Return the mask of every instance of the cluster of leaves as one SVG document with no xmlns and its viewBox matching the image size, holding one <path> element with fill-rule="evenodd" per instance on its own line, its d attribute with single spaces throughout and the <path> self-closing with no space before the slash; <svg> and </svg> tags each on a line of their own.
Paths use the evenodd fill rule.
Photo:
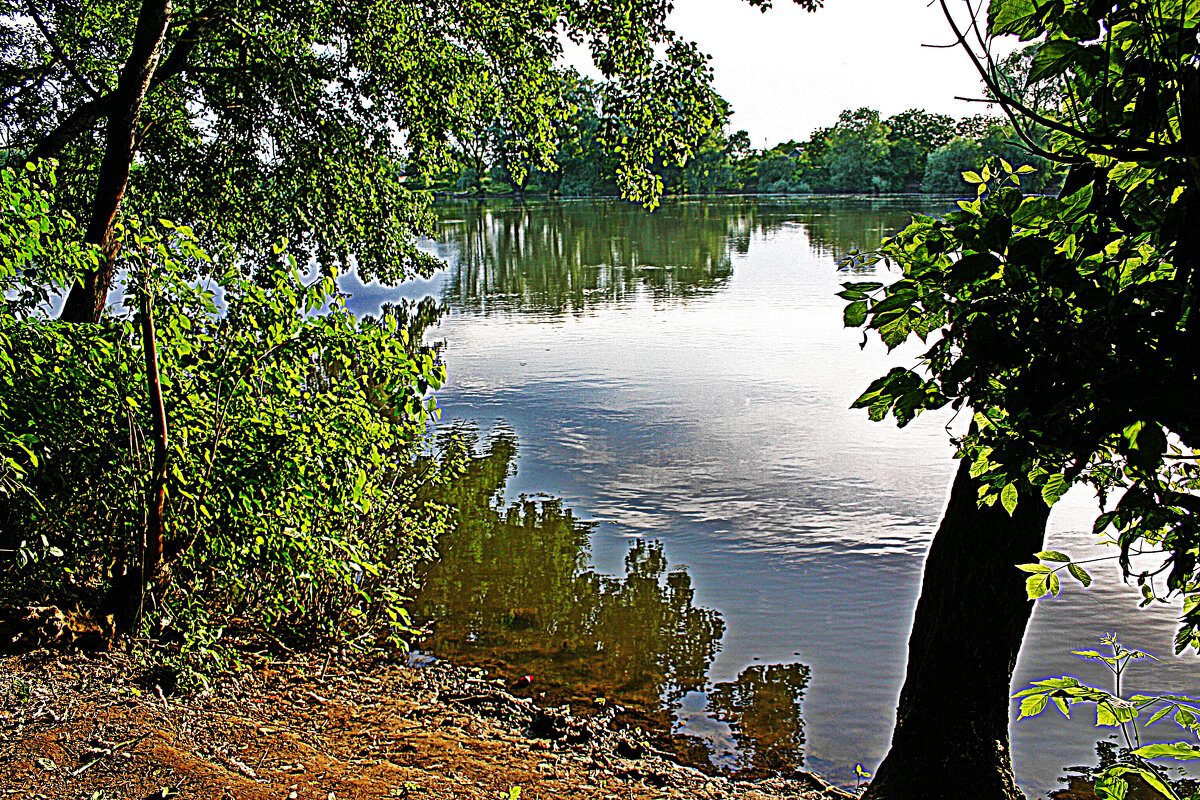
<svg viewBox="0 0 1200 800">
<path fill-rule="evenodd" d="M 972 430 L 960 440 L 959 457 L 969 458 L 985 504 L 1000 501 L 1011 513 L 1021 496 L 1032 495 L 1051 505 L 1075 482 L 1088 482 L 1104 497 L 1119 490 L 1121 502 L 1096 520 L 1097 533 L 1114 526 L 1123 565 L 1132 572 L 1132 556 L 1144 549 L 1164 551 L 1171 569 L 1166 588 L 1188 594 L 1184 611 L 1190 615 L 1176 645 L 1198 644 L 1192 612 L 1200 603 L 1192 574 L 1199 537 L 1189 491 L 1198 485 L 1190 448 L 1174 437 L 1192 433 L 1191 419 L 1174 413 L 1175 399 L 1145 392 L 1145 386 L 1176 387 L 1186 378 L 1186 360 L 1171 356 L 1176 323 L 1164 311 L 1179 308 L 1177 272 L 1170 252 L 1156 246 L 1156 230 L 1128 232 L 1125 219 L 1114 219 L 1095 195 L 1093 182 L 1062 198 L 1023 195 L 1016 170 L 1001 161 L 968 179 L 978 183 L 980 196 L 944 218 L 917 217 L 911 226 L 884 244 L 880 255 L 904 268 L 904 278 L 886 287 L 876 283 L 845 285 L 845 322 L 875 330 L 890 349 L 913 336 L 933 344 L 920 358 L 927 377 L 912 369 L 898 368 L 874 382 L 856 402 L 877 420 L 891 413 L 902 426 L 923 410 L 947 405 L 974 410 Z M 1178 213 L 1171 199 L 1137 192 L 1155 173 L 1149 169 L 1109 160 L 1103 187 L 1154 214 Z M 1065 568 L 1086 584 L 1086 572 L 1072 560 L 1048 557 L 1058 568 L 1037 567 L 1029 586 L 1031 598 L 1058 591 L 1057 569 Z M 1137 573 L 1150 597 L 1152 572 Z"/>
<path fill-rule="evenodd" d="M 1029 66 L 1027 84 L 1058 81 L 1064 96 L 1059 107 L 1044 111 L 1020 101 L 1015 107 L 1031 124 L 1040 125 L 1058 134 L 1054 143 L 1055 156 L 1085 161 L 1099 155 L 1140 162 L 1183 156 L 1180 131 L 1169 122 L 1181 118 L 1192 70 L 1188 65 L 1199 49 L 1195 34 L 1200 22 L 1200 8 L 1187 0 L 1139 0 L 1118 4 L 1092 0 L 1056 0 L 1047 3 L 1030 0 L 996 0 L 989 5 L 987 24 L 989 36 L 1013 35 L 1024 41 L 1037 41 Z"/>
<path fill-rule="evenodd" d="M 1122 800 L 1127 790 L 1126 776 L 1137 774 L 1164 797 L 1179 800 L 1179 794 L 1162 773 L 1148 760 L 1158 758 L 1170 758 L 1181 761 L 1200 761 L 1200 745 L 1188 741 L 1142 744 L 1139 724 L 1145 712 L 1150 714 L 1141 725 L 1148 727 L 1169 716 L 1177 726 L 1195 736 L 1200 736 L 1200 701 L 1187 696 L 1171 694 L 1122 696 L 1122 679 L 1131 663 L 1144 659 L 1159 660 L 1146 652 L 1126 648 L 1114 634 L 1104 638 L 1102 643 L 1110 648 L 1109 655 L 1095 650 L 1072 651 L 1075 656 L 1101 663 L 1113 674 L 1114 691 L 1086 685 L 1071 676 L 1038 680 L 1013 697 L 1020 700 L 1020 719 L 1039 715 L 1051 703 L 1069 720 L 1071 707 L 1082 702 L 1095 705 L 1097 727 L 1120 728 L 1125 741 L 1124 759 L 1102 769 L 1094 791 L 1103 800 Z"/>
<path fill-rule="evenodd" d="M 31 165 L 27 169 L 0 169 L 0 317 L 14 320 L 26 318 L 48 299 L 47 286 L 95 264 L 97 254 L 73 239 L 75 220 L 67 213 L 54 210 L 51 190 L 56 182 L 56 173 L 46 165 Z M 0 502 L 26 490 L 27 469 L 38 466 L 38 459 L 32 448 L 37 442 L 7 430 L 0 430 Z M 10 395 L 17 379 L 16 365 L 11 356 L 12 347 L 7 330 L 0 328 L 0 415 L 6 410 L 2 398 Z M 36 559 L 37 550 L 24 540 L 17 540 L 17 557 L 23 560 Z M 38 539 L 42 549 L 50 548 L 49 543 Z"/>
<path fill-rule="evenodd" d="M 559 125 L 572 110 L 559 64 L 565 38 L 587 47 L 604 78 L 600 133 L 612 152 L 620 185 L 630 196 L 650 202 L 659 186 L 650 152 L 682 159 L 697 130 L 706 128 L 723 106 L 710 88 L 711 68 L 693 44 L 681 40 L 664 24 L 671 4 L 556 0 L 528 5 L 499 0 L 368 0 L 148 3 L 108 0 L 84 5 L 5 2 L 0 17 L 0 103 L 6 111 L 0 146 L 9 156 L 58 159 L 63 166 L 60 204 L 87 220 L 106 146 L 105 120 L 125 113 L 127 90 L 119 84 L 136 32 L 162 16 L 164 31 L 138 113 L 137 158 L 123 203 L 125 212 L 190 221 L 215 257 L 232 251 L 234 260 L 261 255 L 260 242 L 286 238 L 303 264 L 315 259 L 331 272 L 355 267 L 366 276 L 394 280 L 433 269 L 436 262 L 413 245 L 414 237 L 430 231 L 429 197 L 409 188 L 447 165 L 452 144 L 467 141 L 494 119 L 506 130 L 505 149 L 517 175 L 533 167 L 552 169 Z"/>
<path fill-rule="evenodd" d="M 437 409 L 425 393 L 441 384 L 445 368 L 397 312 L 361 321 L 346 311 L 329 276 L 306 280 L 281 241 L 250 277 L 229 266 L 210 278 L 210 258 L 187 226 L 129 220 L 124 224 L 124 310 L 93 325 L 72 325 L 4 314 L 0 326 L 9 365 L 0 396 L 0 438 L 6 490 L 0 500 L 0 545 L 8 555 L 32 542 L 45 545 L 30 564 L 5 558 L 5 601 L 71 600 L 102 612 L 120 574 L 136 556 L 145 530 L 145 491 L 151 451 L 147 375 L 135 299 L 143 290 L 153 297 L 157 327 L 157 355 L 171 439 L 167 464 L 166 553 L 172 576 L 152 591 L 144 623 L 188 669 L 227 649 L 221 635 L 230 626 L 278 637 L 365 637 L 366 643 L 401 645 L 411 631 L 402 596 L 449 519 L 447 510 L 421 497 L 423 489 L 452 475 L 452 464 L 421 455 L 426 422 Z M 39 264 L 55 251 L 27 241 Z"/>
</svg>

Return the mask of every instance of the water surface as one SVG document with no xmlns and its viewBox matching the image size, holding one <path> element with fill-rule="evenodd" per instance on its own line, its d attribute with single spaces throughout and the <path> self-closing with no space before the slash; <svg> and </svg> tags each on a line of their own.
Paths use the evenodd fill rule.
<svg viewBox="0 0 1200 800">
<path fill-rule="evenodd" d="M 954 471 L 944 415 L 927 415 L 901 431 L 847 408 L 870 381 L 897 363 L 911 363 L 915 349 L 891 354 L 842 327 L 839 283 L 875 275 L 838 271 L 837 259 L 904 225 L 910 211 L 941 212 L 947 201 L 893 199 L 669 200 L 654 215 L 619 201 L 446 203 L 437 251 L 449 268 L 399 291 L 351 285 L 356 310 L 371 311 L 399 296 L 437 296 L 450 311 L 430 336 L 443 343 L 450 383 L 438 394 L 445 424 L 475 438 L 479 480 L 470 523 L 443 544 L 444 558 L 422 603 L 434 626 L 433 649 L 458 660 L 474 659 L 508 676 L 535 675 L 529 693 L 547 692 L 547 700 L 629 705 L 643 724 L 691 736 L 675 747 L 727 768 L 775 769 L 799 763 L 851 785 L 853 764 L 876 765 L 886 751 L 925 551 Z M 1133 689 L 1157 686 L 1195 693 L 1200 687 L 1194 659 L 1169 657 L 1175 609 L 1136 610 L 1136 594 L 1101 567 L 1096 585 L 1038 605 L 1016 675 L 1017 689 L 1033 678 L 1070 673 L 1096 683 L 1104 677 L 1066 651 L 1094 647 L 1105 632 L 1118 629 L 1128 644 L 1165 657 L 1132 677 Z M 1096 735 L 1083 719 L 1062 726 L 1047 715 L 1014 726 L 1014 759 L 1022 785 L 1036 795 L 1053 788 L 1064 764 L 1090 763 Z M 1049 546 L 1081 554 L 1092 545 L 1088 498 L 1071 496 L 1053 514 Z"/>
</svg>

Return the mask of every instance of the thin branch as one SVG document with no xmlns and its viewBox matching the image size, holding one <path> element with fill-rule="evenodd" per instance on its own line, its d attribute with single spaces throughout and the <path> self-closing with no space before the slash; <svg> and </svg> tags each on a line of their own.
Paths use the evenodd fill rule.
<svg viewBox="0 0 1200 800">
<path fill-rule="evenodd" d="M 33 0 L 28 0 L 27 9 L 35 24 L 56 57 L 60 60 L 86 93 L 94 99 L 99 99 L 102 93 L 89 82 L 82 72 L 67 55 L 39 14 Z M 107 93 L 111 91 L 101 78 L 101 88 Z"/>
<path fill-rule="evenodd" d="M 60 60 L 56 57 L 52 57 L 39 71 L 31 72 L 29 78 L 0 104 L 0 111 L 4 111 L 27 91 L 38 88 L 44 83 L 50 75 L 54 67 Z"/>
<path fill-rule="evenodd" d="M 1153 145 L 1143 142 L 1136 143 L 1123 137 L 1104 137 L 1095 135 L 1044 116 L 1003 90 L 981 62 L 979 57 L 967 42 L 967 31 L 962 31 L 949 9 L 945 0 L 938 0 L 944 16 L 959 42 L 989 90 L 996 96 L 998 104 L 1013 123 L 1022 139 L 1044 157 L 1063 163 L 1082 163 L 1084 156 L 1074 157 L 1046 150 L 1038 145 L 1026 133 L 1016 115 L 1017 111 L 1026 119 L 1049 129 L 1068 135 L 1096 149 L 1097 154 L 1110 156 L 1131 161 L 1139 161 L 1149 158 L 1160 159 L 1185 155 L 1179 147 L 1164 145 Z"/>
</svg>

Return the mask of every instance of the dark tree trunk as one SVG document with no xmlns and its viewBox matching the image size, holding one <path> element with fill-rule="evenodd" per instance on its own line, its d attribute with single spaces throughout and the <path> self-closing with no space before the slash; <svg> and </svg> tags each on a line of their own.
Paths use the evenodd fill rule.
<svg viewBox="0 0 1200 800">
<path fill-rule="evenodd" d="M 103 158 L 98 171 L 97 184 L 85 237 L 86 242 L 100 246 L 102 251 L 101 263 L 97 269 L 87 273 L 72 287 L 62 310 L 61 319 L 71 322 L 95 322 L 99 320 L 110 286 L 119 247 L 113 236 L 113 224 L 127 185 L 134 154 L 135 136 L 143 102 L 159 60 L 171 13 L 171 0 L 143 0 L 129 57 L 122 69 L 108 112 Z"/>
<path fill-rule="evenodd" d="M 142 587 L 152 583 L 162 570 L 164 551 L 164 515 L 167 459 L 168 451 L 168 429 L 157 357 L 152 300 L 148 286 L 143 288 L 143 296 L 141 302 L 141 324 L 143 340 L 143 351 L 147 380 L 148 396 L 153 425 L 153 459 L 151 477 L 147 488 L 145 537 L 141 547 Z"/>
<path fill-rule="evenodd" d="M 909 646 L 909 657 L 891 748 L 864 796 L 870 800 L 962 800 L 1007 800 L 1021 797 L 1012 772 L 1008 737 L 1011 676 L 1032 608 L 1025 591 L 1025 576 L 1014 565 L 1036 560 L 1033 554 L 1041 550 L 1049 510 L 1039 495 L 1022 494 L 1012 517 L 999 505 L 978 507 L 978 482 L 969 475 L 970 462 L 963 460 L 955 478 L 944 515 L 929 549 Z"/>
</svg>

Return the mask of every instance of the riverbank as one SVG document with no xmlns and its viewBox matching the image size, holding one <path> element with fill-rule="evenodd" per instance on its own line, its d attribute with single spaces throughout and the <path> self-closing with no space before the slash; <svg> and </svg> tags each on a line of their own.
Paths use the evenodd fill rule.
<svg viewBox="0 0 1200 800">
<path fill-rule="evenodd" d="M 174 696 L 122 653 L 62 654 L 42 650 L 0 660 L 0 793 L 23 798 L 215 798 L 226 800 L 389 798 L 597 798 L 700 798 L 838 800 L 854 797 L 803 771 L 762 781 L 744 782 L 709 776 L 671 761 L 631 732 L 613 729 L 610 714 L 581 721 L 563 710 L 542 709 L 471 671 L 440 663 L 418 669 L 391 663 L 355 663 L 338 658 L 296 655 L 223 680 L 200 695 Z"/>
</svg>

